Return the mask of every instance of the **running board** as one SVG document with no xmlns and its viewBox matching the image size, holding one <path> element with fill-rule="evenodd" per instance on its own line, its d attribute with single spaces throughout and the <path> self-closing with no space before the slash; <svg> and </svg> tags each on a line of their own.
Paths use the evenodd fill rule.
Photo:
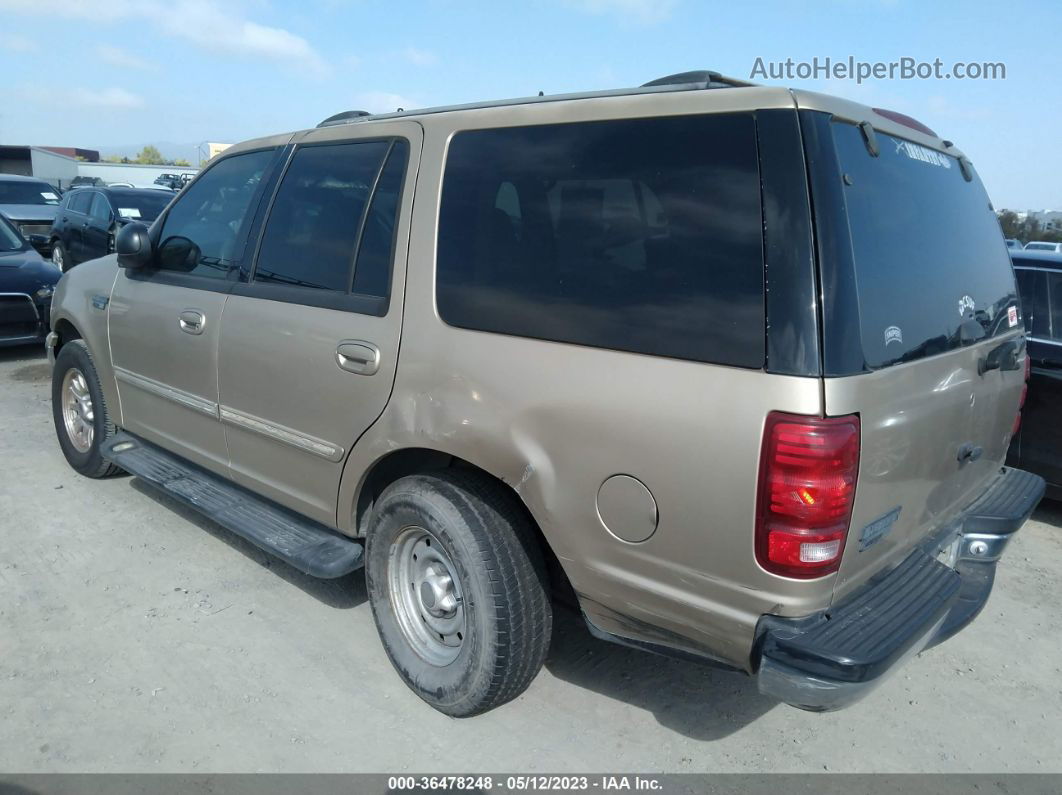
<svg viewBox="0 0 1062 795">
<path fill-rule="evenodd" d="M 363 545 L 327 527 L 258 496 L 222 477 L 209 472 L 127 432 L 118 432 L 100 446 L 102 456 L 122 469 L 194 509 L 263 550 L 276 556 L 305 574 L 324 579 L 341 577 L 363 567 Z"/>
</svg>

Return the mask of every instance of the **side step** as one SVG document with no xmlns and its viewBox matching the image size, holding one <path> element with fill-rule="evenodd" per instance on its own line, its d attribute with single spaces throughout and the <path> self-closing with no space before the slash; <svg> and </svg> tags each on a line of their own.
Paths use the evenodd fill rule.
<svg viewBox="0 0 1062 795">
<path fill-rule="evenodd" d="M 104 458 L 198 511 L 261 549 L 278 557 L 305 574 L 326 579 L 341 577 L 363 566 L 363 545 L 327 527 L 258 496 L 222 477 L 209 472 L 127 432 L 119 432 L 100 447 Z"/>
</svg>

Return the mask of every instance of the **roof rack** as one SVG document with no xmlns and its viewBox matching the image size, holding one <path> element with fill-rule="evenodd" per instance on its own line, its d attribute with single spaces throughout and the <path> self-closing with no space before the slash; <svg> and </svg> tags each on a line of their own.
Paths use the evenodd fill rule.
<svg viewBox="0 0 1062 795">
<path fill-rule="evenodd" d="M 365 111 L 348 111 L 336 114 L 321 122 L 318 127 L 333 126 L 371 120 L 391 119 L 440 113 L 458 110 L 468 110 L 548 102 L 670 92 L 753 86 L 757 84 L 728 77 L 712 71 L 701 70 L 679 73 L 656 79 L 638 87 L 549 95 L 538 94 L 538 96 L 442 106 L 408 110 L 400 109 L 394 112 L 371 114 Z"/>
<path fill-rule="evenodd" d="M 724 76 L 717 72 L 706 70 L 695 70 L 670 75 L 650 81 L 642 85 L 642 88 L 664 86 L 682 86 L 690 90 L 747 86 L 751 86 L 755 84 Z"/>
<path fill-rule="evenodd" d="M 332 115 L 321 122 L 317 126 L 317 128 L 340 125 L 363 119 L 372 115 L 370 112 L 363 110 L 349 110 Z"/>
</svg>

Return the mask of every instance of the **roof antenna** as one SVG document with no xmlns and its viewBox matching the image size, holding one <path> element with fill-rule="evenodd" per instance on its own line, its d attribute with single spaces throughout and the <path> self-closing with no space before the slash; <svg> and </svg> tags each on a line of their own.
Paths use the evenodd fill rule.
<svg viewBox="0 0 1062 795">
<path fill-rule="evenodd" d="M 541 89 L 538 93 L 539 98 L 540 97 L 544 96 L 544 93 Z"/>
</svg>

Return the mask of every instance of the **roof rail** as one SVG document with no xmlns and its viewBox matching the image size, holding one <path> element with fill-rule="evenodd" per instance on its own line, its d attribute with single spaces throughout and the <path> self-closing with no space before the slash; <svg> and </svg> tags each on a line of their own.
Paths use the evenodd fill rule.
<svg viewBox="0 0 1062 795">
<path fill-rule="evenodd" d="M 653 80 L 642 85 L 642 88 L 662 86 L 681 86 L 691 89 L 703 89 L 755 85 L 751 83 L 724 76 L 717 72 L 708 70 L 695 70 L 670 75 Z"/>
<path fill-rule="evenodd" d="M 325 119 L 317 125 L 318 128 L 322 127 L 335 126 L 355 122 L 371 115 L 368 111 L 362 110 L 350 110 L 335 114 Z"/>
<path fill-rule="evenodd" d="M 469 110 L 564 101 L 699 90 L 732 87 L 749 87 L 757 84 L 728 77 L 712 71 L 701 70 L 674 74 L 654 80 L 642 86 L 565 94 L 544 95 L 540 91 L 538 96 L 460 104 L 372 114 L 356 110 L 336 114 L 321 122 L 318 127 L 333 126 L 370 120 L 386 120 L 464 110 Z"/>
</svg>

